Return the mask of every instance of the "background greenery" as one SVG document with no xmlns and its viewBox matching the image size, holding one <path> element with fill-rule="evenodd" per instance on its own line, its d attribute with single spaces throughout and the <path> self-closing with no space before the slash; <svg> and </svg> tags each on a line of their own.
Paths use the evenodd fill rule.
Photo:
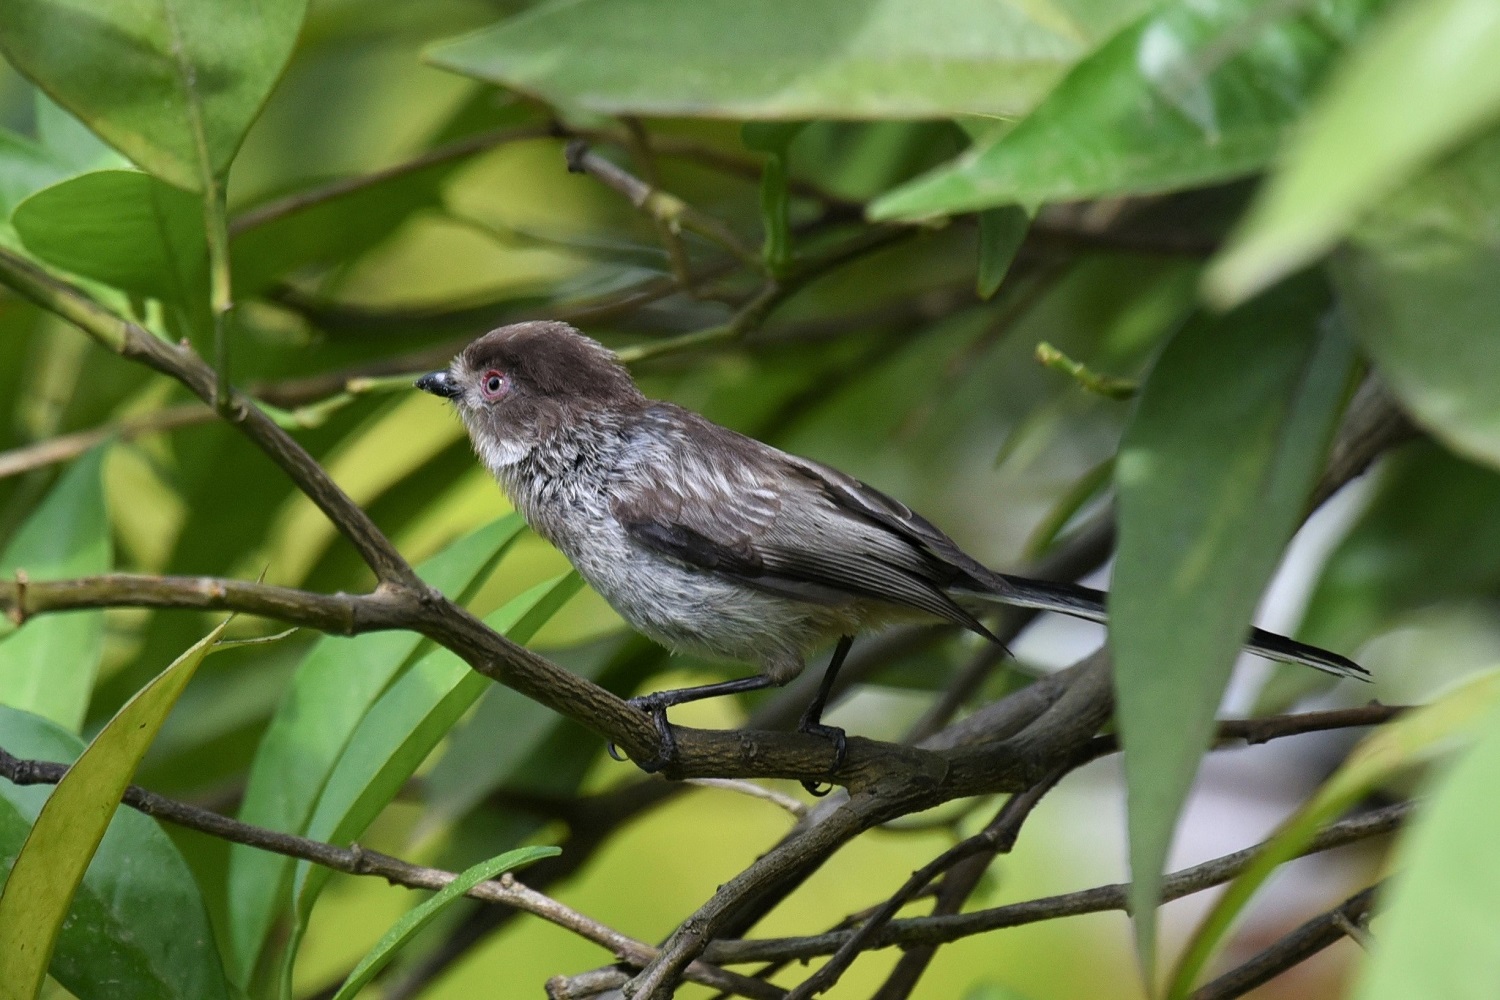
<svg viewBox="0 0 1500 1000">
<path fill-rule="evenodd" d="M 564 315 L 627 355 L 646 389 L 786 448 L 843 467 L 916 506 L 990 565 L 1017 566 L 1118 510 L 1113 631 L 1129 820 L 1110 763 L 1090 768 L 1046 805 L 975 906 L 1121 879 L 1127 823 L 1137 949 L 1169 970 L 1200 911 L 1169 910 L 1160 948 L 1151 904 L 1244 629 L 1290 544 L 1293 556 L 1264 613 L 1308 640 L 1357 657 L 1377 675 L 1373 690 L 1286 668 L 1250 668 L 1230 692 L 1234 711 L 1429 700 L 1500 653 L 1500 394 L 1500 9 L 1485 0 L 1014 0 L 767 0 L 502 2 L 7 0 L 0 13 L 0 246 L 63 275 L 166 338 L 187 338 L 287 425 L 431 581 L 513 636 L 625 695 L 737 669 L 665 658 L 624 626 L 506 511 L 446 406 L 405 388 L 469 338 L 511 318 Z M 303 633 L 206 659 L 140 763 L 135 782 L 264 824 L 461 869 L 522 843 L 566 841 L 554 803 L 638 780 L 589 735 L 403 634 L 334 639 Z M 17 295 L 0 295 L 0 572 L 47 580 L 118 571 L 233 576 L 327 591 L 368 589 L 370 574 L 332 527 L 245 439 L 167 379 L 120 359 Z M 411 891 L 316 871 L 124 814 L 106 836 L 61 938 L 48 991 L 81 997 L 273 995 L 289 952 L 299 997 L 337 982 L 414 899 Z M 1488 733 L 1438 787 L 1403 853 L 1369 963 L 1349 944 L 1264 995 L 1328 996 L 1346 961 L 1365 968 L 1358 996 L 1484 996 L 1500 988 L 1500 872 L 1489 843 L 1497 768 L 1491 686 L 1459 695 L 1478 710 L 1391 750 L 1400 764 Z M 0 624 L 0 745 L 15 755 L 71 761 L 132 696 L 218 622 L 200 613 L 105 610 Z M 558 895 L 643 940 L 659 938 L 786 830 L 786 818 L 764 802 L 697 789 L 616 830 Z M 1111 914 L 1000 932 L 945 947 L 917 996 L 1139 996 L 1127 920 Z M 810 934 L 879 899 L 973 822 L 969 814 L 910 833 L 871 833 L 841 854 L 761 930 Z M 1270 773 L 1227 811 L 1194 800 L 1172 866 L 1254 841 L 1344 754 L 1337 739 L 1237 772 L 1206 771 L 1207 790 Z M 544 978 L 607 961 L 593 945 L 524 919 L 464 952 L 421 996 L 536 995 Z M 1292 538 L 1352 388 L 1372 370 L 1422 432 Z M 899 739 L 976 649 L 961 638 L 886 665 L 833 718 L 864 736 Z M 1342 899 L 1387 863 L 1371 854 L 1335 866 L 1299 863 L 1307 895 L 1274 898 L 1239 930 L 1232 957 Z M 1094 633 L 1047 627 L 1022 640 L 979 701 L 1069 659 Z M 0 783 L 0 857 L 14 858 L 47 793 Z M 401 952 L 387 985 L 420 966 L 475 909 L 460 903 Z M 895 959 L 886 951 L 863 958 L 832 996 L 869 996 Z M 612 162 L 659 190 L 640 210 L 605 183 Z M 745 705 L 683 709 L 682 721 L 732 727 Z M 1349 787 L 1404 796 L 1414 779 L 1383 772 Z M 593 176 L 567 171 L 565 144 L 590 143 Z M 277 631 L 242 618 L 232 638 Z"/>
</svg>

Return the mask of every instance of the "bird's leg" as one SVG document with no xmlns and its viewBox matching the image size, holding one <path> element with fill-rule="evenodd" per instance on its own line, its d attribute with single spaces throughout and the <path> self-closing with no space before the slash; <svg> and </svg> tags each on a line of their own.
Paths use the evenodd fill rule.
<svg viewBox="0 0 1500 1000">
<path fill-rule="evenodd" d="M 852 646 L 854 636 L 846 635 L 841 637 L 834 650 L 815 697 L 803 714 L 798 726 L 798 732 L 821 736 L 830 740 L 834 747 L 834 760 L 829 773 L 837 771 L 845 759 L 847 748 L 846 732 L 840 728 L 821 723 L 821 715 L 830 696 L 836 676 Z M 820 782 L 805 780 L 801 783 L 809 793 L 820 797 L 827 794 L 832 788 L 823 789 Z"/>
<path fill-rule="evenodd" d="M 777 683 L 764 675 L 703 685 L 658 692 L 629 699 L 628 704 L 652 715 L 660 741 L 657 755 L 653 760 L 637 763 L 642 770 L 653 774 L 677 761 L 677 745 L 665 712 L 668 707 L 689 702 L 763 689 Z M 611 756 L 618 760 L 622 759 L 611 742 L 608 747 Z"/>
</svg>

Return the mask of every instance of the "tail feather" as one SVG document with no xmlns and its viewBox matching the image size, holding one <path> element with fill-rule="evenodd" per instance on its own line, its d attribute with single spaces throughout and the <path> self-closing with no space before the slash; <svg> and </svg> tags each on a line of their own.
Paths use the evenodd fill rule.
<svg viewBox="0 0 1500 1000">
<path fill-rule="evenodd" d="M 1074 584 L 1043 581 L 995 573 L 991 591 L 964 590 L 964 596 L 1018 607 L 1063 614 L 1102 624 L 1107 624 L 1106 596 L 1103 592 Z M 1336 676 L 1370 680 L 1368 671 L 1347 657 L 1254 627 L 1245 641 L 1246 650 L 1269 659 L 1302 664 Z"/>
</svg>

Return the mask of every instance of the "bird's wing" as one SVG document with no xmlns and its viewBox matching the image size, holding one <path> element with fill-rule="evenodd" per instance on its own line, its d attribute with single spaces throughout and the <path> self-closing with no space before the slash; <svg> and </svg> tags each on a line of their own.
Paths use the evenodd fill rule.
<svg viewBox="0 0 1500 1000">
<path fill-rule="evenodd" d="M 713 424 L 687 411 L 664 404 L 647 411 L 629 469 L 619 479 L 612 510 L 636 543 L 679 562 L 764 589 L 824 604 L 872 599 L 923 611 L 988 636 L 987 629 L 942 591 L 955 569 L 933 554 L 931 545 L 943 541 L 957 553 L 957 547 L 935 528 L 889 498 L 845 476 L 841 479 L 868 492 L 862 502 L 857 491 L 825 479 L 815 466 Z M 884 518 L 867 513 L 864 506 L 884 504 L 891 512 Z M 904 511 L 910 526 L 897 530 L 887 520 L 900 520 L 897 510 Z M 915 536 L 924 529 L 935 537 L 930 543 Z"/>
</svg>

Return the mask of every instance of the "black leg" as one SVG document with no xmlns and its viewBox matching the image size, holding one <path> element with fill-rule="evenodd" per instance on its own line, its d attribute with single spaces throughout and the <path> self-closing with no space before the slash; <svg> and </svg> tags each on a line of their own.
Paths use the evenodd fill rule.
<svg viewBox="0 0 1500 1000">
<path fill-rule="evenodd" d="M 658 692 L 629 699 L 629 705 L 652 714 L 660 741 L 657 756 L 654 760 L 638 763 L 642 770 L 652 773 L 662 770 L 677 759 L 677 747 L 666 713 L 668 707 L 675 705 L 727 695 L 752 691 L 774 686 L 774 682 L 763 675 L 704 685 Z M 611 742 L 608 747 L 609 754 L 617 760 L 622 759 Z"/>
<path fill-rule="evenodd" d="M 805 711 L 797 727 L 800 732 L 822 736 L 831 740 L 834 746 L 834 760 L 829 772 L 835 771 L 841 766 L 846 755 L 847 743 L 845 731 L 840 728 L 821 724 L 821 715 L 830 696 L 836 676 L 852 646 L 853 636 L 846 635 L 841 637 L 834 650 L 814 699 Z M 803 786 L 809 793 L 820 797 L 827 794 L 832 788 L 822 788 L 820 782 L 802 781 Z"/>
</svg>

